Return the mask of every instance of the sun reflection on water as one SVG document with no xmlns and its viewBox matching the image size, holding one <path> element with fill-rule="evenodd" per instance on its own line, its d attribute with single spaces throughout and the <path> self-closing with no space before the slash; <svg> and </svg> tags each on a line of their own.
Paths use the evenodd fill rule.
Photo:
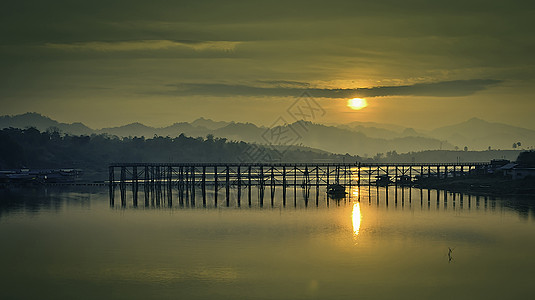
<svg viewBox="0 0 535 300">
<path fill-rule="evenodd" d="M 354 199 L 359 199 L 359 191 L 358 187 L 355 187 L 352 192 L 352 195 Z"/>
<path fill-rule="evenodd" d="M 355 239 L 358 236 L 360 228 L 361 222 L 361 217 L 360 204 L 361 203 L 357 202 L 353 204 L 352 216 L 353 228 L 353 233 Z"/>
</svg>

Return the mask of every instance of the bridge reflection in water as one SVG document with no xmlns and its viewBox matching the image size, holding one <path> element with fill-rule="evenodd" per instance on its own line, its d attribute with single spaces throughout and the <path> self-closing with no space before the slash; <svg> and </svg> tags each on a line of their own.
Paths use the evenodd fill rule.
<svg viewBox="0 0 535 300">
<path fill-rule="evenodd" d="M 138 189 L 143 189 L 146 207 L 150 204 L 153 196 L 156 204 L 166 201 L 168 206 L 172 206 L 174 202 L 173 192 L 177 194 L 178 206 L 190 205 L 197 206 L 197 199 L 202 200 L 202 207 L 207 206 L 209 201 L 213 201 L 215 207 L 219 205 L 218 199 L 224 199 L 224 206 L 230 206 L 230 201 L 237 200 L 237 206 L 241 206 L 243 197 L 247 201 L 246 205 L 252 206 L 252 189 L 258 190 L 259 205 L 263 207 L 265 194 L 269 193 L 270 206 L 274 206 L 276 190 L 282 191 L 282 205 L 287 206 L 287 193 L 293 191 L 295 203 L 298 188 L 304 195 L 305 206 L 309 205 L 308 201 L 314 198 L 314 191 L 316 204 L 320 201 L 319 196 L 321 188 L 336 185 L 342 185 L 350 190 L 354 187 L 381 185 L 407 186 L 414 181 L 429 178 L 443 179 L 451 177 L 461 177 L 487 173 L 488 163 L 458 163 L 454 164 L 418 163 L 367 164 L 361 163 L 275 163 L 269 164 L 251 163 L 122 163 L 109 165 L 109 176 L 110 202 L 113 207 L 115 200 L 115 187 L 119 186 L 121 205 L 125 204 L 127 190 L 131 187 L 134 207 L 138 205 Z M 208 193 L 213 194 L 213 199 L 209 199 Z M 225 194 L 219 195 L 222 189 Z"/>
<path fill-rule="evenodd" d="M 360 205 L 370 205 L 387 208 L 402 209 L 451 210 L 464 209 L 495 209 L 499 199 L 495 197 L 479 196 L 440 190 L 423 189 L 411 187 L 397 186 L 380 187 L 376 186 L 360 186 L 346 187 L 347 193 L 341 197 L 330 197 L 326 192 L 326 187 L 318 186 L 299 187 L 295 186 L 285 188 L 273 186 L 267 187 L 246 187 L 239 189 L 213 191 L 206 191 L 201 188 L 191 189 L 181 198 L 167 188 L 160 188 L 156 184 L 140 190 L 110 190 L 110 207 L 115 208 L 174 209 L 229 208 L 326 208 L 332 206 L 352 205 L 355 211 L 360 211 Z M 120 198 L 120 203 L 115 203 L 115 197 Z M 354 233 L 358 234 L 357 225 Z M 218 201 L 225 198 L 223 202 Z"/>
</svg>

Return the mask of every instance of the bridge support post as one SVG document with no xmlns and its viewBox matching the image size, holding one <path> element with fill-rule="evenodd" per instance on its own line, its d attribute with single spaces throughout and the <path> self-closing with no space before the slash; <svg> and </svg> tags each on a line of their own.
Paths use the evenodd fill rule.
<svg viewBox="0 0 535 300">
<path fill-rule="evenodd" d="M 252 173 L 252 167 L 250 166 L 248 166 L 248 205 L 250 208 L 252 204 L 251 197 Z"/>
<path fill-rule="evenodd" d="M 239 208 L 241 205 L 241 169 L 239 165 L 238 164 L 237 171 L 237 202 Z"/>
<path fill-rule="evenodd" d="M 360 189 L 361 179 L 361 164 L 359 161 L 358 166 L 357 174 L 358 178 L 357 177 L 358 181 L 357 179 L 357 185 Z"/>
<path fill-rule="evenodd" d="M 138 206 L 138 176 L 137 167 L 135 166 L 133 166 L 132 171 L 132 184 L 133 202 L 133 206 L 136 207 Z"/>
<path fill-rule="evenodd" d="M 120 184 L 121 201 L 121 205 L 123 206 L 126 206 L 126 167 L 124 166 L 121 167 Z"/>
<path fill-rule="evenodd" d="M 217 166 L 214 166 L 214 203 L 215 207 L 217 207 L 218 197 L 218 173 Z"/>
<path fill-rule="evenodd" d="M 195 204 L 195 178 L 196 180 L 195 172 L 195 168 L 193 165 L 191 168 L 191 204 L 194 208 Z"/>
<path fill-rule="evenodd" d="M 328 187 L 330 184 L 329 179 L 330 181 L 330 170 L 329 165 L 327 165 L 326 170 L 326 182 Z"/>
<path fill-rule="evenodd" d="M 226 178 L 225 176 L 226 181 L 225 185 L 226 187 L 226 206 L 229 207 L 230 203 L 230 174 L 229 165 L 226 165 Z"/>
<path fill-rule="evenodd" d="M 282 170 L 283 182 L 283 188 L 282 186 L 283 192 L 283 206 L 286 206 L 286 184 L 287 186 L 286 177 L 286 168 L 284 165 Z"/>
<path fill-rule="evenodd" d="M 206 207 L 206 166 L 203 166 L 202 169 L 202 191 L 203 207 Z"/>
<path fill-rule="evenodd" d="M 114 195 L 115 185 L 114 180 L 115 182 L 114 175 L 115 171 L 113 166 L 110 166 L 109 169 L 109 190 L 110 206 L 113 207 L 114 205 Z"/>
</svg>

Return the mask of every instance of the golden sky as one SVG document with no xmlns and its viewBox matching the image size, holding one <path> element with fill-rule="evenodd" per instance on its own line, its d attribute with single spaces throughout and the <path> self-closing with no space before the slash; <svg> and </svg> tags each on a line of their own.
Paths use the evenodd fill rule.
<svg viewBox="0 0 535 300">
<path fill-rule="evenodd" d="M 63 122 L 82 122 L 94 128 L 137 122 L 159 126 L 203 117 L 218 120 L 250 122 L 267 126 L 282 115 L 306 90 L 324 110 L 325 114 L 313 121 L 324 123 L 361 121 L 384 122 L 419 128 L 433 128 L 475 117 L 534 129 L 535 54 L 535 1 L 394 1 L 153 1 L 29 1 L 3 3 L 0 15 L 0 92 L 1 115 L 38 112 Z M 360 110 L 347 108 L 347 100 L 355 97 L 366 98 L 368 106 Z"/>
</svg>

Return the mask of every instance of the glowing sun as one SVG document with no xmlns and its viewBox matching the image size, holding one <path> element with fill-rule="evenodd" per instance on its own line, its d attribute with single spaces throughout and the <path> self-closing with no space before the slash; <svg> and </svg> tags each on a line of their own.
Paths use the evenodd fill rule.
<svg viewBox="0 0 535 300">
<path fill-rule="evenodd" d="M 347 102 L 347 106 L 352 109 L 355 110 L 360 110 L 366 107 L 367 107 L 367 102 L 365 99 L 359 98 L 352 98 L 354 99 L 349 99 Z"/>
</svg>

